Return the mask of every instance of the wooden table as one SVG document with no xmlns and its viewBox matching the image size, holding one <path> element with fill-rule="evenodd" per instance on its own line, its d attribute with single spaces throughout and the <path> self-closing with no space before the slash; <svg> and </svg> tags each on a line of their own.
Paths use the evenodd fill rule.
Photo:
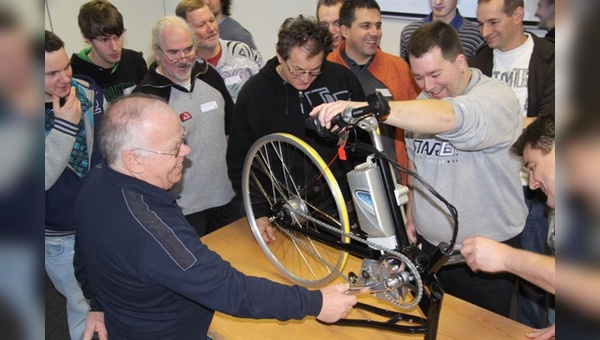
<svg viewBox="0 0 600 340">
<path fill-rule="evenodd" d="M 423 335 L 410 335 L 370 328 L 324 325 L 309 317 L 299 321 L 280 322 L 276 320 L 258 320 L 237 318 L 217 312 L 210 327 L 209 335 L 214 339 L 368 339 L 421 339 Z M 524 339 L 524 333 L 531 328 L 449 295 L 445 293 L 438 332 L 438 339 L 487 339 Z M 229 262 L 236 268 L 247 275 L 263 277 L 286 284 L 293 284 L 269 262 L 256 242 L 245 218 L 243 218 L 202 238 L 202 242 Z M 394 309 L 393 305 L 369 295 L 359 295 L 359 301 L 380 307 Z M 359 272 L 360 260 L 351 256 L 343 272 L 353 271 Z M 370 318 L 374 320 L 381 319 L 364 311 L 354 309 L 348 318 Z M 418 309 L 414 313 L 419 314 Z"/>
</svg>

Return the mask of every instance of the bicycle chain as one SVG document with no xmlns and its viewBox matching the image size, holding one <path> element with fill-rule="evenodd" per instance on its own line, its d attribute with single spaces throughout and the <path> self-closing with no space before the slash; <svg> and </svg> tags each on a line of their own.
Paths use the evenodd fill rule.
<svg viewBox="0 0 600 340">
<path fill-rule="evenodd" d="M 414 308 L 421 300 L 423 293 L 423 283 L 416 267 L 405 255 L 392 249 L 384 247 L 355 235 L 351 233 L 347 233 L 310 216 L 289 207 L 288 210 L 329 230 L 364 244 L 372 248 L 395 256 L 405 263 L 412 273 L 412 279 L 416 281 L 417 290 L 416 295 L 410 303 L 401 303 L 387 292 L 382 292 L 387 299 L 399 308 L 408 309 Z M 276 226 L 283 232 L 303 247 L 310 254 L 343 279 L 352 285 L 354 283 L 349 278 L 323 258 L 291 232 L 274 221 Z"/>
</svg>

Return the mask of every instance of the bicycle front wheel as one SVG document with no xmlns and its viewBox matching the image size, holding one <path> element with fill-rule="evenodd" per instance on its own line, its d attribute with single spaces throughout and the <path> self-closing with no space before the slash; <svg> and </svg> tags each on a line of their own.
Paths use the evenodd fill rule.
<svg viewBox="0 0 600 340">
<path fill-rule="evenodd" d="M 248 220 L 257 242 L 270 261 L 285 275 L 296 283 L 309 287 L 319 287 L 335 279 L 347 261 L 348 253 L 326 244 L 349 243 L 350 239 L 323 227 L 317 221 L 334 227 L 344 232 L 349 233 L 349 220 L 343 196 L 336 179 L 325 162 L 313 148 L 300 139 L 290 134 L 277 133 L 262 137 L 254 143 L 246 157 L 242 177 L 243 200 Z M 276 240 L 270 243 L 264 241 L 257 220 L 265 221 L 269 220 L 276 230 Z M 331 242 L 322 242 L 326 238 Z"/>
</svg>

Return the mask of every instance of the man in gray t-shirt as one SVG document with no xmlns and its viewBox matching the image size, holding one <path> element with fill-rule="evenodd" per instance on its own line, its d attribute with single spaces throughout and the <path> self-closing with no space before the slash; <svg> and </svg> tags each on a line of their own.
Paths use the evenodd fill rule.
<svg viewBox="0 0 600 340">
<path fill-rule="evenodd" d="M 439 21 L 423 25 L 415 31 L 408 46 L 411 69 L 422 92 L 417 100 L 390 102 L 391 111 L 384 123 L 405 129 L 409 166 L 432 185 L 435 189 L 458 209 L 460 228 L 455 250 L 460 249 L 463 239 L 472 235 L 480 235 L 515 246 L 523 229 L 527 213 L 520 181 L 520 160 L 508 150 L 522 132 L 522 121 L 518 100 L 510 88 L 500 81 L 484 76 L 479 70 L 469 68 L 457 32 L 449 25 Z M 495 276 L 474 272 L 463 264 L 442 268 L 437 274 L 446 292 L 500 314 L 508 316 L 514 283 L 514 275 Z M 441 242 L 447 242 L 451 239 L 452 227 L 450 217 L 444 208 L 421 184 L 409 179 L 410 195 L 406 226 L 409 240 L 422 243 L 424 251 L 429 252 Z M 327 126 L 333 117 L 348 105 L 361 106 L 365 103 L 337 102 L 316 107 L 311 114 L 319 114 L 320 123 Z"/>
</svg>

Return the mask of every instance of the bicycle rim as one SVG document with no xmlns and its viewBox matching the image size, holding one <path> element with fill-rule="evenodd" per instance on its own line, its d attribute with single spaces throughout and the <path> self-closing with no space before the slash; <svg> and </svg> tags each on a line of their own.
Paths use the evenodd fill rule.
<svg viewBox="0 0 600 340">
<path fill-rule="evenodd" d="M 300 139 L 292 135 L 279 133 L 265 136 L 254 143 L 246 157 L 242 177 L 242 184 L 244 204 L 251 229 L 259 245 L 269 260 L 287 277 L 297 283 L 309 287 L 321 286 L 335 279 L 338 275 L 329 266 L 341 271 L 347 261 L 348 253 L 324 244 L 318 241 L 318 236 L 325 233 L 332 238 L 331 232 L 327 233 L 313 222 L 285 212 L 290 212 L 283 207 L 291 207 L 331 225 L 339 227 L 343 232 L 349 232 L 349 220 L 343 196 L 336 179 L 324 161 L 313 148 Z M 293 238 L 279 231 L 276 236 L 276 241 L 268 244 L 262 238 L 256 219 L 267 215 L 281 227 L 291 232 Z M 304 230 L 308 229 L 319 234 L 315 237 L 309 237 L 297 229 Z M 350 243 L 349 239 L 340 235 L 334 235 L 344 243 Z M 310 250 L 305 249 L 307 244 Z M 298 240 L 305 245 L 299 244 Z"/>
</svg>

